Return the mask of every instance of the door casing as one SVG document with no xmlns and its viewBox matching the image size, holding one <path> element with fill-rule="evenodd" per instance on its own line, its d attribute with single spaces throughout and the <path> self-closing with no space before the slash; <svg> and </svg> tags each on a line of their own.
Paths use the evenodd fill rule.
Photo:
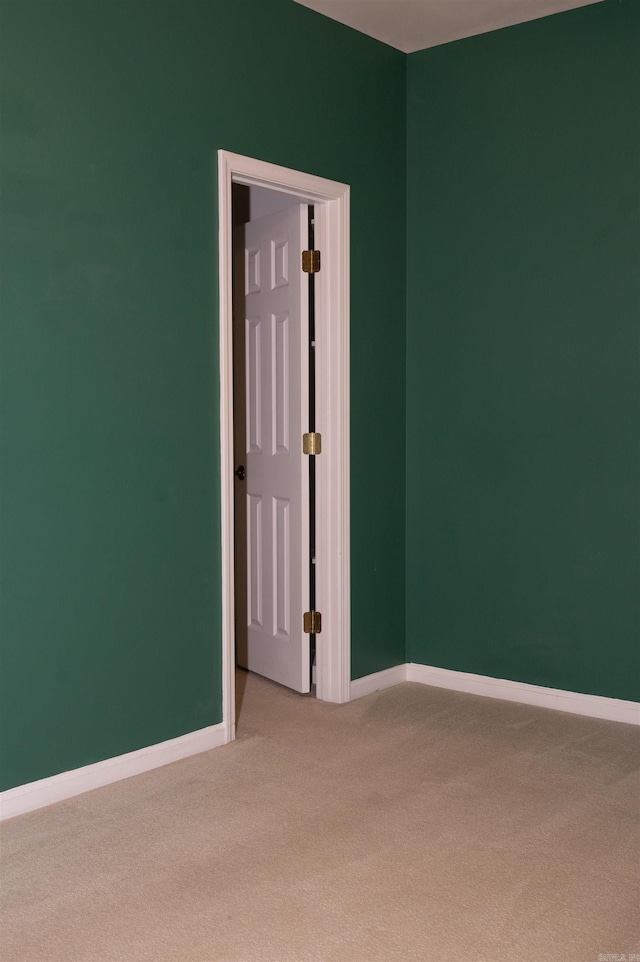
<svg viewBox="0 0 640 962">
<path fill-rule="evenodd" d="M 322 434 L 322 454 L 317 458 L 316 473 L 317 542 L 316 547 L 317 608 L 322 612 L 323 623 L 316 649 L 316 695 L 320 700 L 341 703 L 349 701 L 350 691 L 350 359 L 349 312 L 349 186 L 219 149 L 218 154 L 220 434 L 221 485 L 223 721 L 230 741 L 235 735 L 234 526 L 233 387 L 233 270 L 232 183 L 236 183 L 283 192 L 314 206 L 316 247 L 321 250 L 322 262 L 316 285 L 316 430 Z"/>
</svg>

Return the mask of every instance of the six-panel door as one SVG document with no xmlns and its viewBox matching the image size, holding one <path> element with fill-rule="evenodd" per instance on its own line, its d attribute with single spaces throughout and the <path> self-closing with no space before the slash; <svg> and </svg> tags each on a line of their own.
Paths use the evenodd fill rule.
<svg viewBox="0 0 640 962">
<path fill-rule="evenodd" d="M 301 252 L 307 241 L 307 207 L 296 206 L 236 228 L 234 248 L 234 416 L 236 423 L 236 463 L 246 467 L 246 480 L 236 480 L 236 627 L 238 664 L 303 693 L 310 690 L 309 637 L 303 633 L 303 615 L 308 598 L 309 542 L 308 461 L 302 453 L 302 438 L 308 418 L 308 323 L 307 276 L 301 271 Z"/>
</svg>

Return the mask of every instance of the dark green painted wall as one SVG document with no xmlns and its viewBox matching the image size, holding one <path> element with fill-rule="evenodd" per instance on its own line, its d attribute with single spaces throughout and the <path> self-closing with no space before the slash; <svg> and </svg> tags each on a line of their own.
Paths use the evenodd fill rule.
<svg viewBox="0 0 640 962">
<path fill-rule="evenodd" d="M 186 733 L 221 721 L 220 566 L 218 452 L 216 150 L 223 148 L 349 183 L 352 187 L 352 430 L 354 438 L 379 437 L 384 460 L 371 445 L 355 445 L 353 457 L 353 677 L 404 661 L 405 56 L 286 0 L 132 0 L 20 1 L 2 6 L 3 304 L 2 353 L 2 768 L 0 788 L 4 789 Z M 322 77 L 322 98 L 309 107 L 309 81 Z"/>
<path fill-rule="evenodd" d="M 640 698 L 639 443 L 639 137 L 640 4 L 635 0 L 609 0 L 571 12 L 411 55 L 408 59 L 407 597 L 407 659 L 411 661 L 565 689 L 629 699 Z"/>
<path fill-rule="evenodd" d="M 216 150 L 221 147 L 352 184 L 352 534 L 353 678 L 408 660 L 614 697 L 638 698 L 638 160 L 638 2 L 615 0 L 406 57 L 285 0 L 30 1 L 2 5 L 2 472 L 1 789 L 212 725 L 221 719 L 218 483 Z M 323 98 L 310 111 L 303 79 L 323 77 Z M 405 422 L 408 433 L 405 525 Z"/>
</svg>

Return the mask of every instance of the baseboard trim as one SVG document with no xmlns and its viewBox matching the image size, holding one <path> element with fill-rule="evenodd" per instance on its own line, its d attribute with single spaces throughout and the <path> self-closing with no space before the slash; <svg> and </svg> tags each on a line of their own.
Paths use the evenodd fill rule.
<svg viewBox="0 0 640 962">
<path fill-rule="evenodd" d="M 96 763 L 16 787 L 0 793 L 0 821 L 5 820 L 53 804 L 132 776 L 143 773 L 170 763 L 226 744 L 233 739 L 233 732 L 223 722 L 194 732 Z"/>
<path fill-rule="evenodd" d="M 585 716 L 631 724 L 640 725 L 640 703 L 601 696 L 549 688 L 520 682 L 412 663 L 407 663 L 359 678 L 351 682 L 350 694 L 351 700 L 357 699 L 403 682 L 411 682 L 552 709 Z"/>
<path fill-rule="evenodd" d="M 612 721 L 640 725 L 640 703 L 556 689 L 413 663 L 406 663 L 356 679 L 350 683 L 350 700 L 356 699 L 407 681 L 499 699 L 506 700 Z M 225 722 L 90 765 L 0 792 L 0 821 L 5 820 L 56 803 L 115 782 L 226 744 L 233 739 L 234 733 Z"/>
<path fill-rule="evenodd" d="M 350 701 L 396 685 L 403 682 L 407 681 L 407 664 L 402 664 L 351 681 L 350 690 Z"/>
<path fill-rule="evenodd" d="M 407 681 L 526 704 L 612 721 L 640 725 L 640 703 L 599 696 L 543 687 L 530 684 L 412 663 L 405 666 Z"/>
</svg>

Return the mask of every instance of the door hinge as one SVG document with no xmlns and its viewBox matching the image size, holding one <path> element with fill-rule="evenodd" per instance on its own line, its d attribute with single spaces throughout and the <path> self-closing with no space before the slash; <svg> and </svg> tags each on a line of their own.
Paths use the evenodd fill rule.
<svg viewBox="0 0 640 962">
<path fill-rule="evenodd" d="M 308 455 L 318 455 L 321 453 L 322 445 L 322 437 L 320 433 L 316 432 L 312 432 L 303 434 L 303 454 Z"/>
<path fill-rule="evenodd" d="M 321 613 L 318 611 L 306 611 L 303 616 L 303 625 L 304 633 L 311 634 L 317 634 L 321 633 Z"/>
<path fill-rule="evenodd" d="M 304 250 L 302 253 L 302 270 L 306 273 L 316 273 L 320 271 L 321 258 L 319 250 Z"/>
</svg>

